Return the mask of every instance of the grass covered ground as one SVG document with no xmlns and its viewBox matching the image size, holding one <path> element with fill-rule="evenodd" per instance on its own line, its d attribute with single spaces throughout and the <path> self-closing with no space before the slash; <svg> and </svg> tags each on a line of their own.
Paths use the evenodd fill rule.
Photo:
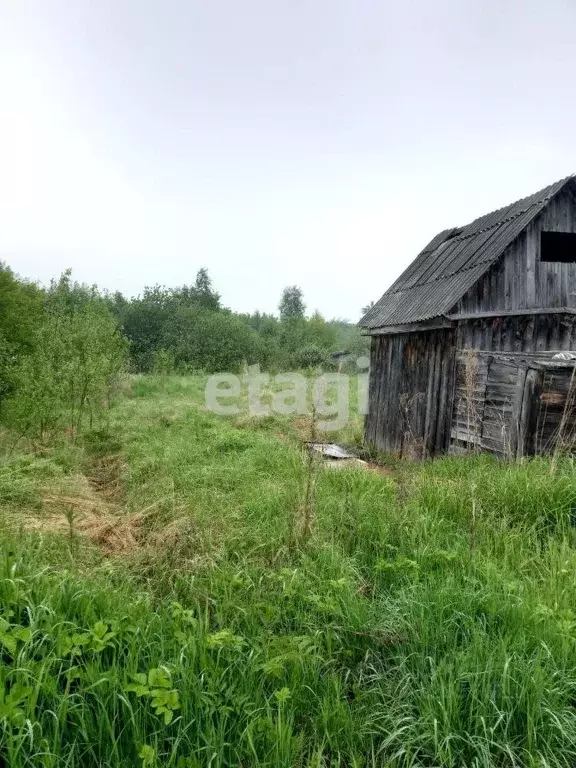
<svg viewBox="0 0 576 768">
<path fill-rule="evenodd" d="M 217 416 L 204 410 L 202 378 L 136 378 L 111 411 L 105 427 L 31 451 L 5 434 L 0 468 L 1 540 L 0 569 L 0 755 L 8 766 L 174 766 L 178 768 L 238 766 L 463 766 L 574 766 L 576 759 L 576 474 L 568 459 L 553 474 L 544 459 L 511 466 L 481 456 L 412 465 L 392 465 L 389 474 L 361 469 L 317 470 L 301 452 L 307 424 L 284 417 Z M 348 440 L 357 433 L 358 419 L 346 431 Z"/>
</svg>

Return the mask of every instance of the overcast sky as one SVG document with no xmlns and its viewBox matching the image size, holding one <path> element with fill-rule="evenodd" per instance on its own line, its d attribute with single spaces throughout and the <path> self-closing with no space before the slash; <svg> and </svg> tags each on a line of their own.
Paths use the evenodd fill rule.
<svg viewBox="0 0 576 768">
<path fill-rule="evenodd" d="M 576 171 L 576 3 L 572 0 L 452 0 L 393 2 L 377 0 L 0 0 L 0 257 L 21 275 L 45 282 L 70 265 L 77 279 L 131 295 L 154 283 L 173 286 L 193 281 L 197 268 L 207 266 L 226 305 L 240 311 L 275 310 L 283 285 L 300 284 L 310 311 L 357 320 L 363 305 L 379 296 L 438 230 L 464 223 Z"/>
</svg>

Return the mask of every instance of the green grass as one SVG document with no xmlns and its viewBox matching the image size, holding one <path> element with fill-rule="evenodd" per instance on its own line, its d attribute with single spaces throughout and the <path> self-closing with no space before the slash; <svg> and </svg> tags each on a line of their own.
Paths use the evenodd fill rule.
<svg viewBox="0 0 576 768">
<path fill-rule="evenodd" d="M 295 427 L 287 417 L 219 417 L 204 410 L 202 378 L 137 378 L 98 430 L 30 454 L 7 449 L 0 466 L 0 502 L 4 517 L 0 563 L 0 755 L 8 766 L 377 766 L 404 767 L 573 766 L 576 760 L 576 527 L 576 476 L 568 460 L 553 475 L 545 459 L 514 465 L 477 457 L 396 466 L 393 477 L 363 470 L 321 471 L 315 479 L 311 535 L 304 535 L 302 513 L 309 473 Z M 86 477 L 91 477 L 93 498 L 102 498 L 101 513 L 133 521 L 136 546 L 115 556 L 81 533 L 81 516 L 86 510 Z M 60 516 L 71 515 L 70 529 L 41 525 L 57 508 L 45 500 L 63 497 Z M 358 419 L 342 435 L 349 440 L 357 435 Z"/>
</svg>

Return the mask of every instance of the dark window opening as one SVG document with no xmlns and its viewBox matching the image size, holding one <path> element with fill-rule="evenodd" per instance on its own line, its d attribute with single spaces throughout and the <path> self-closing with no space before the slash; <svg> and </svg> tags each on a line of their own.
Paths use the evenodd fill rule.
<svg viewBox="0 0 576 768">
<path fill-rule="evenodd" d="M 548 262 L 576 263 L 576 234 L 572 233 L 556 232 L 541 232 L 541 262 Z"/>
</svg>

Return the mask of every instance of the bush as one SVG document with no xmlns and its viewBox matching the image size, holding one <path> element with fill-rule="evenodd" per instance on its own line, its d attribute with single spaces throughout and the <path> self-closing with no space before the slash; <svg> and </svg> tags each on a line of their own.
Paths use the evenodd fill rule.
<svg viewBox="0 0 576 768">
<path fill-rule="evenodd" d="M 308 344 L 295 352 L 293 358 L 294 366 L 298 368 L 308 368 L 326 364 L 327 362 L 327 354 L 325 350 L 314 344 Z"/>
<path fill-rule="evenodd" d="M 185 306 L 178 309 L 165 333 L 164 344 L 174 357 L 177 369 L 186 366 L 196 370 L 202 369 L 208 372 L 238 371 L 245 362 L 249 364 L 258 362 L 258 353 L 259 347 L 257 335 L 240 320 L 230 313 L 209 310 L 196 306 Z"/>
<path fill-rule="evenodd" d="M 65 274 L 58 283 L 53 284 L 46 298 L 44 316 L 33 334 L 33 347 L 30 354 L 23 356 L 13 370 L 12 377 L 14 391 L 6 404 L 8 422 L 21 433 L 41 438 L 47 433 L 59 428 L 67 428 L 75 433 L 86 420 L 90 425 L 108 404 L 114 387 L 126 363 L 127 344 L 118 331 L 115 319 L 96 293 L 70 284 L 69 275 Z"/>
<path fill-rule="evenodd" d="M 172 373 L 175 368 L 175 357 L 172 351 L 164 349 L 158 349 L 154 354 L 153 373 L 157 375 L 164 375 Z"/>
</svg>

